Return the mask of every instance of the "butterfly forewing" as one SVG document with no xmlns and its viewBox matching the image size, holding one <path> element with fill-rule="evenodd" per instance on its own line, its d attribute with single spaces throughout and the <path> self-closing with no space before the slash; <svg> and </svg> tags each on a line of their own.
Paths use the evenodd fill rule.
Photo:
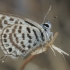
<svg viewBox="0 0 70 70">
<path fill-rule="evenodd" d="M 26 24 L 24 20 L 17 17 L 9 16 L 0 14 L 0 28 L 1 30 L 7 26 L 9 25 L 16 24 L 25 24 L 26 26 Z"/>
<path fill-rule="evenodd" d="M 9 14 L 9 16 L 1 14 L 0 15 L 0 29 L 2 29 L 9 25 L 16 24 L 23 24 L 33 26 L 38 28 L 42 30 L 43 31 L 42 27 L 37 23 L 31 20 L 26 18 L 25 19 L 17 18 L 19 17 L 10 16 Z"/>
</svg>

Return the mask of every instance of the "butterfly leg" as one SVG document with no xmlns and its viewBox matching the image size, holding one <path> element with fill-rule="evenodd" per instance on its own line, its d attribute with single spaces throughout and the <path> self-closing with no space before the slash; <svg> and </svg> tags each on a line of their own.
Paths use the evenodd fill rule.
<svg viewBox="0 0 70 70">
<path fill-rule="evenodd" d="M 2 60 L 2 63 L 4 63 L 7 57 L 7 55 L 4 55 L 4 56 L 0 57 L 0 60 Z M 3 59 L 4 58 L 4 59 Z M 2 59 L 3 59 L 3 60 Z"/>
<path fill-rule="evenodd" d="M 51 39 L 53 39 L 53 32 L 49 33 L 51 34 Z"/>
</svg>

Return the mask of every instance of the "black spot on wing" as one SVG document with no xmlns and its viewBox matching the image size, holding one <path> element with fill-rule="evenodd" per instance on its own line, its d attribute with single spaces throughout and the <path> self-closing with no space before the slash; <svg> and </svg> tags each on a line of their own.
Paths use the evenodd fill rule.
<svg viewBox="0 0 70 70">
<path fill-rule="evenodd" d="M 8 49 L 10 53 L 12 50 L 12 48 L 11 48 Z"/>
<path fill-rule="evenodd" d="M 25 34 L 23 32 L 22 37 L 24 41 L 25 39 Z"/>
<path fill-rule="evenodd" d="M 18 30 L 18 33 L 21 33 L 21 30 Z"/>
<path fill-rule="evenodd" d="M 35 30 L 33 28 L 33 31 L 37 41 L 39 41 L 38 35 L 37 34 Z"/>
<path fill-rule="evenodd" d="M 21 21 L 20 24 L 23 24 Z"/>
<path fill-rule="evenodd" d="M 27 21 L 24 21 L 27 23 L 32 26 L 37 27 L 31 23 Z"/>
<path fill-rule="evenodd" d="M 16 34 L 14 34 L 14 37 L 16 37 Z"/>
<path fill-rule="evenodd" d="M 22 44 L 22 47 L 25 48 L 25 46 L 26 45 Z"/>
<path fill-rule="evenodd" d="M 6 20 L 4 20 L 4 24 L 8 24 L 8 21 Z"/>
<path fill-rule="evenodd" d="M 4 42 L 7 42 L 7 39 L 4 39 Z"/>
<path fill-rule="evenodd" d="M 11 18 L 8 20 L 13 21 L 14 21 L 14 18 Z"/>
<path fill-rule="evenodd" d="M 33 38 L 28 34 L 27 35 L 29 39 L 31 39 Z"/>
<path fill-rule="evenodd" d="M 30 40 L 28 40 L 28 43 L 32 43 L 32 41 Z"/>
<path fill-rule="evenodd" d="M 3 28 L 2 21 L 0 18 L 0 28 Z"/>
<path fill-rule="evenodd" d="M 1 18 L 1 19 L 5 19 L 5 15 L 4 14 Z"/>
<path fill-rule="evenodd" d="M 14 24 L 18 24 L 18 20 L 14 22 L 16 23 Z"/>
<path fill-rule="evenodd" d="M 19 29 L 22 29 L 22 26 L 19 26 Z"/>
<path fill-rule="evenodd" d="M 45 40 L 44 37 L 44 36 L 43 32 L 39 31 L 41 32 L 41 37 L 43 42 Z"/>
<path fill-rule="evenodd" d="M 8 47 L 9 45 L 10 44 L 5 44 L 6 46 L 4 47 Z"/>
<path fill-rule="evenodd" d="M 18 44 L 19 40 L 18 42 L 18 37 L 16 37 L 16 41 Z"/>
<path fill-rule="evenodd" d="M 3 34 L 5 35 L 2 37 L 6 38 L 7 36 L 7 34 Z"/>
<path fill-rule="evenodd" d="M 25 49 L 21 50 L 22 52 L 22 53 L 26 51 L 24 50 Z"/>
<path fill-rule="evenodd" d="M 26 46 L 30 49 L 31 47 L 31 45 Z"/>
<path fill-rule="evenodd" d="M 23 45 L 23 41 L 21 41 L 22 46 Z"/>
<path fill-rule="evenodd" d="M 9 29 L 6 29 L 7 34 L 9 31 Z"/>
<path fill-rule="evenodd" d="M 36 46 L 36 43 L 34 41 L 33 46 Z"/>
<path fill-rule="evenodd" d="M 30 28 L 28 27 L 26 28 L 29 33 L 31 33 Z"/>
</svg>

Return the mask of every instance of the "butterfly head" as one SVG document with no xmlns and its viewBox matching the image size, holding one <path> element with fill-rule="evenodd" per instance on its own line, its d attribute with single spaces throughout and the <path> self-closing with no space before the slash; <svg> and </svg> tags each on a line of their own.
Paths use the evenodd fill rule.
<svg viewBox="0 0 70 70">
<path fill-rule="evenodd" d="M 52 29 L 51 28 L 51 24 L 48 20 L 48 22 L 43 23 L 42 26 L 45 31 Z"/>
<path fill-rule="evenodd" d="M 42 24 L 41 25 L 45 32 L 46 36 L 46 40 L 49 41 L 50 40 L 50 36 L 52 36 L 53 39 L 53 33 L 51 31 L 51 24 L 48 20 L 48 22 L 46 22 Z"/>
</svg>

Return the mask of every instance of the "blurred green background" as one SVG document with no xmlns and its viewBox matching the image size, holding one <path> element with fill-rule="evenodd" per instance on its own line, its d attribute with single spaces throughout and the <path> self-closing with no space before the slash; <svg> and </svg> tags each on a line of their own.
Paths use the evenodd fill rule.
<svg viewBox="0 0 70 70">
<path fill-rule="evenodd" d="M 63 50 L 70 54 L 70 0 L 0 0 L 0 11 L 1 13 L 5 13 L 17 15 L 22 17 L 25 18 L 25 17 L 30 19 L 40 24 L 43 22 L 43 19 L 48 10 L 51 4 L 52 8 L 52 9 L 47 16 L 46 19 L 49 20 L 55 16 L 57 16 L 57 18 L 50 21 L 52 24 L 52 29 L 53 33 L 58 32 L 59 34 L 54 44 L 58 47 L 59 47 Z M 29 65 L 28 63 L 24 70 L 70 70 L 70 56 L 68 57 L 69 56 L 65 56 L 66 62 L 65 62 L 63 57 L 57 52 L 56 51 L 56 56 L 54 56 L 53 51 L 52 53 L 51 49 L 49 49 L 45 52 L 47 52 L 47 54 L 43 53 L 34 58 L 30 63 L 29 61 Z M 6 63 L 2 63 L 0 60 L 0 70 L 19 70 L 19 69 L 21 65 L 24 61 L 26 59 L 22 59 L 20 58 L 16 60 L 14 60 L 8 57 L 6 61 L 4 62 Z M 3 54 L 4 56 L 4 54 L 0 48 L 0 58 Z"/>
</svg>

